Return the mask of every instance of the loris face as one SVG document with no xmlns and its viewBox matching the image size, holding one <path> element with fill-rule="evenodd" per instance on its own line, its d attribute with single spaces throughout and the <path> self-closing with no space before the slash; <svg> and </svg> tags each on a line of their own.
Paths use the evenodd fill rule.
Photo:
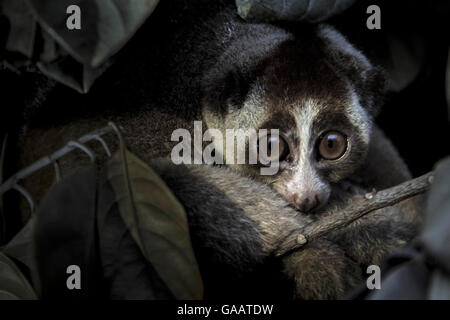
<svg viewBox="0 0 450 320">
<path fill-rule="evenodd" d="M 363 162 L 367 153 L 371 128 L 371 102 L 370 91 L 363 96 L 365 91 L 370 89 L 369 83 L 372 67 L 365 58 L 342 38 L 331 40 L 323 28 L 311 37 L 303 38 L 299 41 L 288 39 L 247 70 L 253 70 L 243 74 L 239 69 L 231 68 L 221 86 L 221 94 L 211 93 L 205 99 L 203 114 L 209 128 L 230 129 L 279 129 L 279 136 L 271 136 L 259 142 L 266 141 L 269 150 L 277 143 L 279 152 L 268 153 L 270 160 L 279 161 L 279 171 L 271 176 L 260 176 L 261 164 L 229 165 L 234 169 L 262 180 L 269 184 L 292 205 L 303 212 L 314 212 L 327 203 L 332 189 L 331 185 L 342 181 L 354 172 Z M 350 66 L 346 65 L 345 55 L 351 56 Z M 220 146 L 216 147 L 225 155 L 225 150 Z M 223 99 L 217 102 L 217 97 L 222 95 Z"/>
<path fill-rule="evenodd" d="M 364 159 L 367 151 L 369 140 L 370 122 L 367 115 L 354 98 L 350 96 L 347 101 L 343 96 L 332 104 L 311 98 L 286 107 L 284 111 L 276 114 L 262 126 L 279 128 L 280 135 L 271 139 L 273 143 L 278 143 L 279 152 L 270 156 L 280 161 L 280 169 L 276 175 L 262 178 L 269 183 L 295 207 L 303 212 L 311 212 L 326 204 L 330 196 L 331 188 L 330 184 L 339 182 L 347 177 L 359 167 Z"/>
</svg>

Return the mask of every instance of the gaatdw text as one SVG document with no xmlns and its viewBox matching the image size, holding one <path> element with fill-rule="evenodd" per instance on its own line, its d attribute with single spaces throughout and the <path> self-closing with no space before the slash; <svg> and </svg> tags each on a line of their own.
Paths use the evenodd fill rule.
<svg viewBox="0 0 450 320">
<path fill-rule="evenodd" d="M 220 307 L 202 306 L 189 306 L 186 304 L 177 308 L 177 315 L 198 315 L 203 316 L 206 318 L 212 313 L 220 313 L 226 315 L 268 315 L 272 314 L 273 309 L 273 305 L 240 305 L 242 304 L 235 305 L 229 305 L 225 304 Z"/>
</svg>

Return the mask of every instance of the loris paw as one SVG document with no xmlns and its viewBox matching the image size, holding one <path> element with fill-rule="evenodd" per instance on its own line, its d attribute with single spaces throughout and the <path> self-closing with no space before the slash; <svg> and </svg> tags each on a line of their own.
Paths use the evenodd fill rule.
<svg viewBox="0 0 450 320">
<path fill-rule="evenodd" d="M 318 239 L 299 250 L 292 253 L 283 259 L 284 272 L 294 283 L 294 299 L 312 300 L 337 299 L 341 298 L 347 293 L 361 283 L 362 279 L 362 273 L 358 264 L 348 258 L 340 248 L 332 243 L 322 239 Z"/>
<path fill-rule="evenodd" d="M 342 229 L 332 232 L 325 237 L 329 240 L 345 250 L 345 254 L 362 265 L 369 265 L 374 264 L 381 265 L 388 254 L 400 249 L 407 245 L 414 237 L 417 233 L 418 228 L 417 224 L 405 221 L 404 217 L 405 213 L 399 209 L 399 205 L 379 209 L 370 213 Z"/>
</svg>

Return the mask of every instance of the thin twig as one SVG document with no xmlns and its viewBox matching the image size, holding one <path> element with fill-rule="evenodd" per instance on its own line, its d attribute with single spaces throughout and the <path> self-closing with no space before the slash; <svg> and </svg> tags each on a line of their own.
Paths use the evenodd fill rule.
<svg viewBox="0 0 450 320">
<path fill-rule="evenodd" d="M 97 140 L 101 136 L 112 131 L 114 129 L 110 126 L 106 126 L 106 127 L 83 136 L 77 140 L 77 144 L 71 143 L 67 144 L 50 155 L 41 158 L 29 166 L 21 170 L 12 176 L 2 184 L 0 186 L 0 196 L 4 193 L 12 188 L 21 180 L 44 167 L 56 161 L 65 155 L 78 147 L 92 140 Z"/>
<path fill-rule="evenodd" d="M 330 214 L 308 225 L 300 232 L 294 235 L 289 235 L 277 251 L 275 255 L 280 256 L 292 251 L 300 248 L 310 241 L 333 231 L 347 226 L 351 223 L 365 215 L 378 209 L 393 205 L 401 201 L 427 191 L 430 187 L 433 181 L 433 171 L 419 177 L 412 179 L 393 187 L 376 192 L 367 193 L 366 195 L 353 198 L 349 204 L 344 208 L 339 210 L 335 213 Z"/>
</svg>

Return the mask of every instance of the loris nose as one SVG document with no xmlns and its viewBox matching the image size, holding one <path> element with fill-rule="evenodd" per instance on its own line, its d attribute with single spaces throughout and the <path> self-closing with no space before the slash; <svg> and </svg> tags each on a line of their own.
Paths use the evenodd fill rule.
<svg viewBox="0 0 450 320">
<path fill-rule="evenodd" d="M 297 195 L 297 194 L 293 196 L 293 201 L 296 208 L 305 213 L 307 213 L 311 211 L 319 206 L 320 202 L 319 194 L 314 192 L 306 192 L 301 195 Z"/>
</svg>

